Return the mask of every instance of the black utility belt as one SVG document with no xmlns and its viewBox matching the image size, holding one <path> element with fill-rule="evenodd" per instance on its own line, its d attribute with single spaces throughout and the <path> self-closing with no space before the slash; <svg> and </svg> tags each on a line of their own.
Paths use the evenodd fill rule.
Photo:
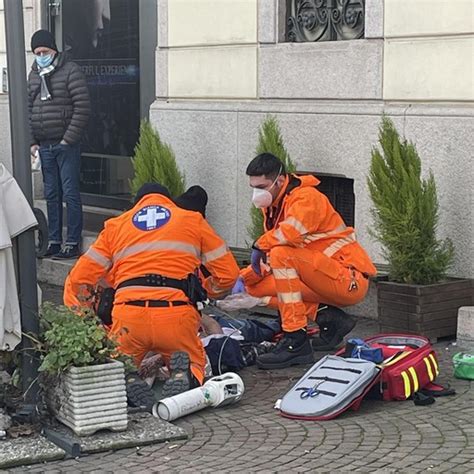
<svg viewBox="0 0 474 474">
<path fill-rule="evenodd" d="M 127 305 L 145 307 L 169 307 L 184 306 L 191 305 L 191 302 L 181 301 L 175 301 L 153 300 L 135 300 L 131 301 L 127 301 L 122 304 Z"/>
<path fill-rule="evenodd" d="M 124 303 L 128 305 L 147 307 L 165 307 L 189 305 L 195 306 L 207 300 L 207 292 L 202 286 L 199 280 L 195 274 L 189 274 L 186 279 L 181 280 L 157 274 L 148 274 L 121 282 L 116 289 L 110 288 L 104 289 L 100 296 L 96 309 L 97 314 L 104 324 L 109 325 L 112 323 L 112 312 L 116 290 L 123 288 L 136 286 L 162 288 L 172 288 L 180 290 L 189 298 L 189 302 L 182 301 L 144 300 L 134 300 Z"/>
<path fill-rule="evenodd" d="M 117 286 L 116 290 L 127 287 L 134 286 L 164 287 L 168 287 L 181 290 L 187 295 L 188 291 L 188 280 L 185 279 L 183 280 L 176 279 L 156 274 L 150 274 L 145 276 L 129 279 L 124 281 Z"/>
</svg>

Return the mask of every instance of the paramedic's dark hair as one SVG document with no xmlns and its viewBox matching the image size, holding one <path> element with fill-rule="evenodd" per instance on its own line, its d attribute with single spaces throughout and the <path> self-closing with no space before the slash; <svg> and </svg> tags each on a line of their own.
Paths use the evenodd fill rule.
<svg viewBox="0 0 474 474">
<path fill-rule="evenodd" d="M 275 156 L 269 153 L 263 153 L 256 156 L 249 164 L 246 170 L 246 174 L 249 176 L 259 176 L 264 175 L 268 179 L 275 180 L 279 174 L 285 176 L 286 172 L 284 164 Z"/>
</svg>

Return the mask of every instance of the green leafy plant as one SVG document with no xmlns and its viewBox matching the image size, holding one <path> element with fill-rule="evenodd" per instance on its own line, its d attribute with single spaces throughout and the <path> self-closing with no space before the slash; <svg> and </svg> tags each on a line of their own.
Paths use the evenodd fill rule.
<svg viewBox="0 0 474 474">
<path fill-rule="evenodd" d="M 171 195 L 175 197 L 183 193 L 185 189 L 185 178 L 183 173 L 179 169 L 177 165 L 175 156 L 171 146 L 163 142 L 158 133 L 147 120 L 142 120 L 140 128 L 140 137 L 134 151 L 134 156 L 132 160 L 134 171 L 134 176 L 130 183 L 131 192 L 134 196 L 139 188 L 144 184 L 150 182 L 157 182 L 167 187 L 170 191 Z"/>
<path fill-rule="evenodd" d="M 438 240 L 436 234 L 439 217 L 439 208 L 434 177 L 431 171 L 427 179 L 421 178 L 421 161 L 414 144 L 401 139 L 392 121 L 384 116 L 379 131 L 379 142 L 381 150 L 373 148 L 368 183 L 370 195 L 374 205 L 372 212 L 375 225 L 371 233 L 382 245 L 384 255 L 389 265 L 389 272 L 391 281 L 413 284 L 430 284 L 438 282 L 445 278 L 446 272 L 452 262 L 454 254 L 454 248 L 450 239 Z"/>
<path fill-rule="evenodd" d="M 72 366 L 81 366 L 96 365 L 108 362 L 112 358 L 120 358 L 115 341 L 109 338 L 104 328 L 95 314 L 89 311 L 84 311 L 79 315 L 65 307 L 45 303 L 41 310 L 41 319 L 42 333 L 38 342 L 42 360 L 39 370 L 52 375 L 58 375 Z"/>
<path fill-rule="evenodd" d="M 283 139 L 277 119 L 273 116 L 267 116 L 263 122 L 259 130 L 259 137 L 256 149 L 256 155 L 263 153 L 271 153 L 280 159 L 285 166 L 287 172 L 292 173 L 296 171 L 296 167 L 289 154 L 283 142 Z M 263 215 L 262 211 L 254 206 L 251 206 L 251 223 L 247 230 L 253 240 L 258 239 L 263 233 Z"/>
</svg>

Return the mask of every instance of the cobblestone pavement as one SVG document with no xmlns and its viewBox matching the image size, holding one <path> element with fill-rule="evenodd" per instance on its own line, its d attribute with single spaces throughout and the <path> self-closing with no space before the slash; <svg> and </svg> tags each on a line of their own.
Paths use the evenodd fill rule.
<svg viewBox="0 0 474 474">
<path fill-rule="evenodd" d="M 16 469 L 9 472 L 99 472 L 103 473 L 152 472 L 322 472 L 348 471 L 375 472 L 474 472 L 474 392 L 470 383 L 452 378 L 451 356 L 458 350 L 448 342 L 435 344 L 441 364 L 441 383 L 449 382 L 458 392 L 454 397 L 438 398 L 435 404 L 427 407 L 415 406 L 412 401 L 398 402 L 365 401 L 359 411 L 346 413 L 334 420 L 321 422 L 291 420 L 282 418 L 273 407 L 275 402 L 304 371 L 302 367 L 273 371 L 261 371 L 251 367 L 241 372 L 246 388 L 245 398 L 237 405 L 218 409 L 209 409 L 174 422 L 189 432 L 189 439 L 185 441 L 92 455 L 75 460 L 68 460 Z M 373 321 L 361 320 L 352 335 L 366 336 L 377 332 L 377 325 Z"/>
</svg>

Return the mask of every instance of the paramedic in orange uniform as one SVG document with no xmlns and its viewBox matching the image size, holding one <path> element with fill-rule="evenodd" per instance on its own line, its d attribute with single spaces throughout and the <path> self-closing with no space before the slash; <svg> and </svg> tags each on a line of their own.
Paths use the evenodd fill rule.
<svg viewBox="0 0 474 474">
<path fill-rule="evenodd" d="M 258 366 L 263 369 L 282 368 L 301 363 L 312 363 L 312 349 L 306 333 L 307 317 L 314 319 L 319 302 L 341 307 L 361 302 L 368 290 L 368 277 L 377 273 L 369 257 L 356 240 L 354 229 L 346 226 L 325 195 L 317 190 L 318 180 L 312 176 L 287 175 L 281 161 L 272 154 L 264 153 L 253 159 L 246 170 L 253 192 L 252 201 L 256 207 L 262 208 L 264 216 L 264 233 L 253 245 L 251 265 L 242 271 L 241 280 L 236 284 L 237 292 L 245 289 L 250 295 L 263 298 L 266 303 L 277 305 L 281 316 L 284 337 L 273 351 L 262 355 L 257 360 Z M 351 323 L 346 332 L 353 328 Z"/>
<path fill-rule="evenodd" d="M 200 385 L 204 381 L 205 353 L 198 335 L 200 316 L 195 306 L 189 300 L 186 279 L 204 263 L 211 275 L 202 282 L 210 297 L 215 297 L 231 289 L 238 277 L 239 270 L 234 258 L 223 241 L 200 214 L 177 207 L 171 199 L 167 188 L 155 183 L 145 184 L 138 192 L 134 207 L 120 216 L 106 221 L 104 229 L 90 248 L 78 261 L 70 273 L 65 294 L 65 304 L 78 301 L 70 294 L 79 295 L 89 288 L 93 288 L 104 275 L 116 290 L 112 318 L 111 334 L 117 337 L 121 351 L 133 357 L 138 367 L 148 351 L 160 353 L 168 360 L 177 350 L 189 354 L 191 373 Z M 190 388 L 181 385 L 178 391 L 172 388 L 166 395 L 172 395 Z"/>
</svg>

